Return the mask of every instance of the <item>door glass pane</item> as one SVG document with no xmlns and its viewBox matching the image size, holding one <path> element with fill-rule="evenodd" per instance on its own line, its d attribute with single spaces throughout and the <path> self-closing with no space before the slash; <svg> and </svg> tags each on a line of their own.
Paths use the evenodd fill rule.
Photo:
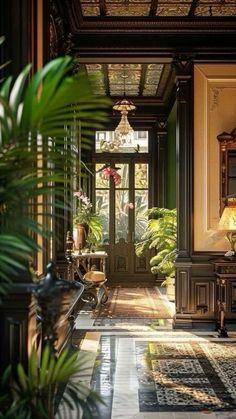
<svg viewBox="0 0 236 419">
<path fill-rule="evenodd" d="M 119 242 L 119 240 L 123 238 L 126 242 L 128 239 L 128 232 L 129 216 L 128 199 L 129 197 L 128 190 L 116 190 L 115 195 L 115 242 Z"/>
<path fill-rule="evenodd" d="M 102 224 L 103 228 L 102 233 L 102 243 L 109 243 L 109 215 L 110 201 L 109 203 L 110 197 L 110 191 L 108 190 L 98 190 L 97 188 L 96 193 L 96 210 L 99 214 Z"/>
<path fill-rule="evenodd" d="M 109 178 L 106 177 L 108 176 L 105 176 L 102 170 L 103 166 L 104 168 L 104 163 L 99 164 L 101 163 L 95 165 L 96 174 L 95 177 L 95 187 L 98 188 L 109 188 Z"/>
<path fill-rule="evenodd" d="M 136 190 L 135 193 L 135 241 L 140 241 L 142 236 L 146 230 L 147 223 L 148 219 L 148 217 L 144 215 L 145 211 L 147 211 L 148 207 L 148 190 Z"/>
<path fill-rule="evenodd" d="M 146 163 L 136 163 L 135 166 L 135 188 L 148 188 L 148 164 Z"/>
<path fill-rule="evenodd" d="M 114 165 L 117 170 L 117 172 L 121 177 L 121 183 L 118 185 L 116 185 L 116 188 L 127 188 L 128 190 L 129 184 L 129 165 L 127 164 L 122 164 L 118 163 Z"/>
</svg>

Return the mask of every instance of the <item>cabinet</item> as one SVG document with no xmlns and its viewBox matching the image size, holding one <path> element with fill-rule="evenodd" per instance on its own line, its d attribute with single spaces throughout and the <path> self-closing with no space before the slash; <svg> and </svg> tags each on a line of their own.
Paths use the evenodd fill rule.
<svg viewBox="0 0 236 419">
<path fill-rule="evenodd" d="M 216 302 L 216 330 L 218 330 L 218 337 L 228 337 L 227 329 L 225 325 L 226 321 L 231 321 L 236 320 L 236 259 L 235 257 L 231 259 L 227 258 L 217 259 L 211 261 L 214 267 L 216 283 L 215 304 Z"/>
<path fill-rule="evenodd" d="M 221 214 L 225 203 L 225 200 L 228 195 L 236 194 L 236 129 L 235 127 L 231 133 L 224 132 L 216 137 L 219 141 L 220 151 L 220 212 Z"/>
</svg>

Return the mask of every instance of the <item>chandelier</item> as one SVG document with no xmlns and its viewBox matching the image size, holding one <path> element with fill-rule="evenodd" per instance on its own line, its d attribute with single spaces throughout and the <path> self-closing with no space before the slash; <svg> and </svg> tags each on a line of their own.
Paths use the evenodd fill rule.
<svg viewBox="0 0 236 419">
<path fill-rule="evenodd" d="M 134 131 L 130 124 L 128 120 L 128 114 L 130 111 L 134 111 L 136 108 L 132 101 L 131 101 L 126 98 L 125 89 L 125 82 L 127 77 L 128 77 L 125 73 L 125 68 L 124 70 L 124 74 L 120 77 L 123 77 L 124 83 L 124 92 L 123 99 L 117 101 L 113 106 L 113 110 L 121 113 L 121 119 L 118 125 L 115 130 L 115 142 L 116 142 L 118 146 L 123 144 L 128 143 L 131 141 L 131 137 Z"/>
</svg>

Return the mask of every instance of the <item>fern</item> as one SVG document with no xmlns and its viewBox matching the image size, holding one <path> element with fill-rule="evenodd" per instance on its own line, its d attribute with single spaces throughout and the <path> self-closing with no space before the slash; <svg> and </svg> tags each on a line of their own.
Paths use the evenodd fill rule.
<svg viewBox="0 0 236 419">
<path fill-rule="evenodd" d="M 176 209 L 171 210 L 164 208 L 153 207 L 146 212 L 146 213 L 150 218 L 148 222 L 147 229 L 142 238 L 135 246 L 136 255 L 139 257 L 144 255 L 150 249 L 156 249 L 156 255 L 150 259 L 151 272 L 154 274 L 162 274 L 170 276 L 174 276 L 175 268 L 175 264 L 174 264 L 177 252 L 177 228 Z"/>
</svg>

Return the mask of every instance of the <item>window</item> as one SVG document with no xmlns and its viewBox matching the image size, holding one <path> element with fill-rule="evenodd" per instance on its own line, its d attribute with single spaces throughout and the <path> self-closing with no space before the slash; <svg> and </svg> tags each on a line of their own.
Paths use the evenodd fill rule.
<svg viewBox="0 0 236 419">
<path fill-rule="evenodd" d="M 131 134 L 129 139 L 125 143 L 121 144 L 117 139 L 114 131 L 97 131 L 96 136 L 95 149 L 96 153 L 108 152 L 131 153 L 148 153 L 148 131 L 135 131 Z"/>
</svg>

